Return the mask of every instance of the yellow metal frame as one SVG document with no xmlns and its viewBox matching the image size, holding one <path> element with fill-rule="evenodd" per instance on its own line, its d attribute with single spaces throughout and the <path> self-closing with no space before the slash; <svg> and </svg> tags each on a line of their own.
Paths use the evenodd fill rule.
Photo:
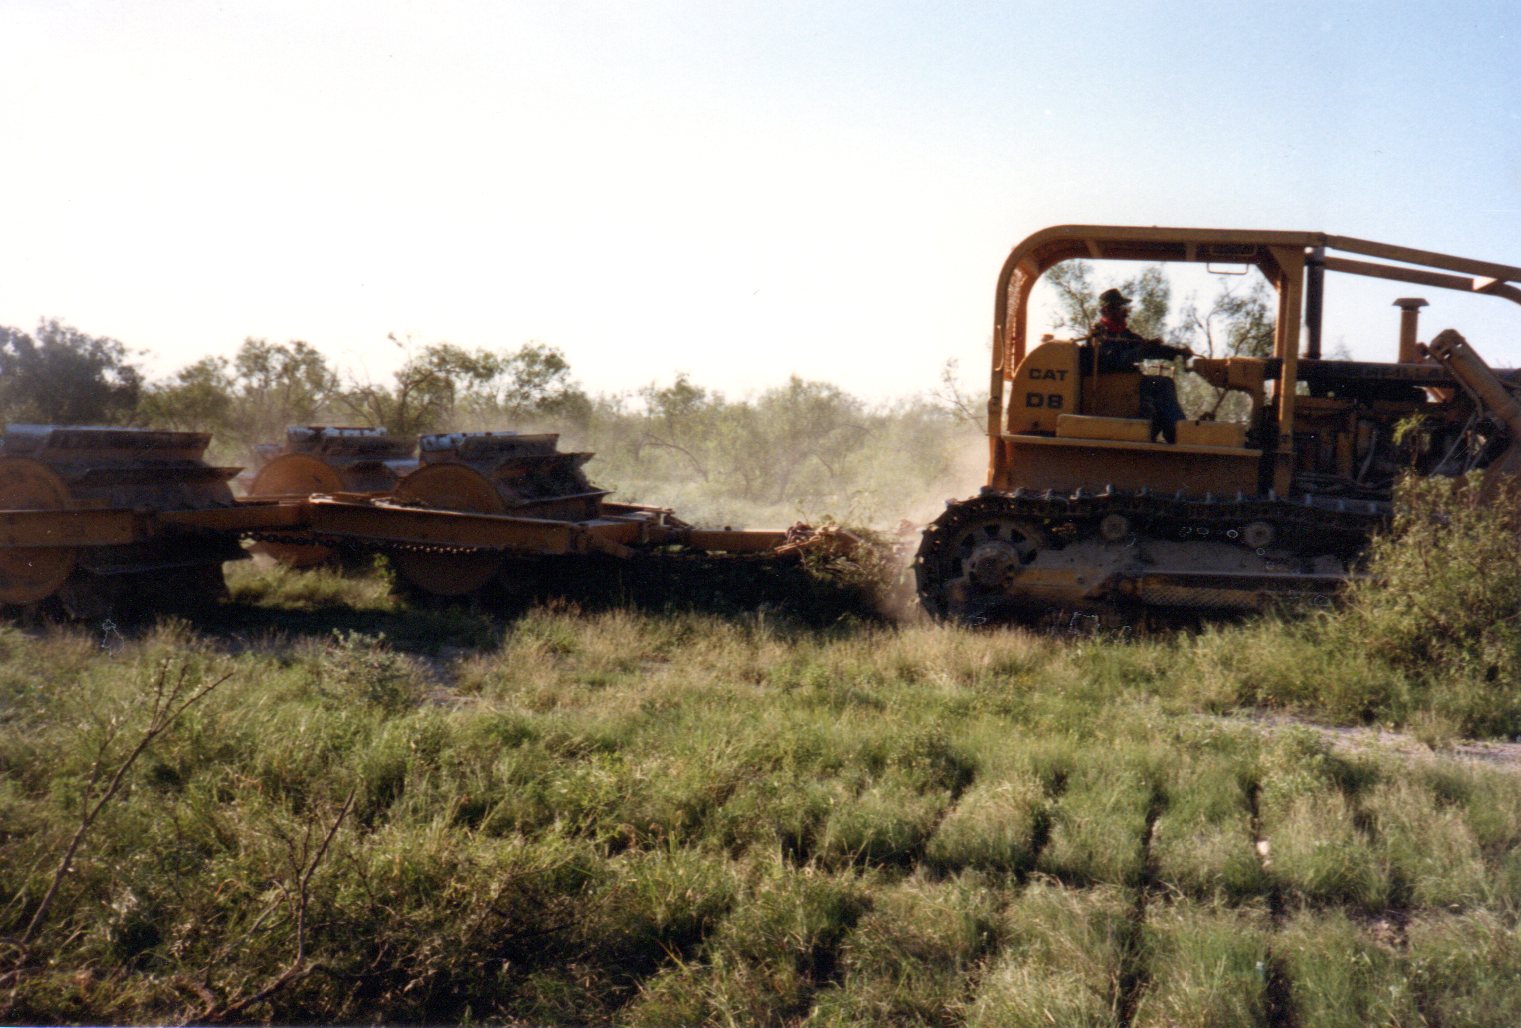
<svg viewBox="0 0 1521 1028">
<path fill-rule="evenodd" d="M 1053 266 L 1069 259 L 1245 264 L 1257 267 L 1278 292 L 1274 355 L 1281 361 L 1276 407 L 1278 463 L 1274 475 L 1275 488 L 1288 492 L 1300 344 L 1300 326 L 1306 303 L 1307 269 L 1313 259 L 1324 270 L 1499 297 L 1521 304 L 1521 267 L 1316 232 L 1082 225 L 1061 225 L 1038 231 L 1014 247 L 1001 269 L 996 288 L 987 429 L 990 456 L 988 482 L 995 485 L 1007 471 L 1003 433 L 1018 430 L 1011 424 L 1005 428 L 1005 388 L 1027 351 L 1029 302 L 1036 281 Z M 1329 249 L 1374 260 L 1324 255 Z"/>
<path fill-rule="evenodd" d="M 783 547 L 789 539 L 786 531 L 708 530 L 641 516 L 652 509 L 618 504 L 607 516 L 581 522 L 419 508 L 357 493 L 275 501 L 244 501 L 232 507 L 186 511 L 148 511 L 121 509 L 0 510 L 0 549 L 110 546 L 142 542 L 167 533 L 238 535 L 289 533 L 291 542 L 303 542 L 304 534 L 345 537 L 372 544 L 508 551 L 533 555 L 604 553 L 628 557 L 632 547 L 678 546 L 701 551 L 760 554 Z"/>
</svg>

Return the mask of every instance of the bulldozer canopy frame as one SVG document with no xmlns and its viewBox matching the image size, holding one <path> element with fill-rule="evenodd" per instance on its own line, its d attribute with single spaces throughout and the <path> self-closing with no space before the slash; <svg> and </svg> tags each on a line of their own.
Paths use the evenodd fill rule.
<svg viewBox="0 0 1521 1028">
<path fill-rule="evenodd" d="M 1070 259 L 1172 263 L 1228 263 L 1257 267 L 1278 294 L 1273 351 L 1281 363 L 1277 416 L 1281 447 L 1292 430 L 1301 332 L 1310 291 L 1310 333 L 1318 338 L 1317 281 L 1307 281 L 1307 268 L 1396 281 L 1503 298 L 1521 305 L 1521 267 L 1316 232 L 1080 225 L 1062 225 L 1038 231 L 1015 246 L 1002 266 L 996 289 L 988 422 L 991 463 L 989 481 L 995 481 L 1004 452 L 1000 444 L 1006 383 L 1027 351 L 1029 303 L 1035 283 L 1051 267 Z"/>
</svg>

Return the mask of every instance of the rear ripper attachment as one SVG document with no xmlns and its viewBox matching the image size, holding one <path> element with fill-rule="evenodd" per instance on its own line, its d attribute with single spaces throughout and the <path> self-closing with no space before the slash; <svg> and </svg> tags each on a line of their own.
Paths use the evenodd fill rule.
<svg viewBox="0 0 1521 1028">
<path fill-rule="evenodd" d="M 228 483 L 238 469 L 212 467 L 202 459 L 211 436 L 203 433 L 116 428 L 9 425 L 0 441 L 0 511 L 52 511 L 51 524 L 30 523 L 48 545 L 8 548 L 18 540 L 10 523 L 0 523 L 0 606 L 25 608 L 54 598 L 75 618 L 100 617 L 125 607 L 184 609 L 215 600 L 223 594 L 221 563 L 245 556 L 234 535 L 189 535 L 170 539 L 134 531 L 119 518 L 101 518 L 97 512 L 181 512 L 229 510 L 237 506 Z"/>
</svg>

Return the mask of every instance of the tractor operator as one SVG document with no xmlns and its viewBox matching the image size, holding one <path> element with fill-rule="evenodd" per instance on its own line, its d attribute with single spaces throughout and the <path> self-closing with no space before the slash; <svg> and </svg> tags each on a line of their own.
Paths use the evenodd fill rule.
<svg viewBox="0 0 1521 1028">
<path fill-rule="evenodd" d="M 1116 289 L 1108 289 L 1099 296 L 1101 317 L 1090 332 L 1083 359 L 1084 370 L 1105 373 L 1140 371 L 1140 362 L 1150 359 L 1170 359 L 1193 356 L 1188 348 L 1169 345 L 1158 339 L 1146 339 L 1127 327 L 1131 300 Z M 1143 374 L 1140 384 L 1140 415 L 1151 419 L 1153 439 L 1159 432 L 1168 443 L 1176 441 L 1176 423 L 1186 417 L 1178 401 L 1174 380 L 1169 376 Z"/>
</svg>

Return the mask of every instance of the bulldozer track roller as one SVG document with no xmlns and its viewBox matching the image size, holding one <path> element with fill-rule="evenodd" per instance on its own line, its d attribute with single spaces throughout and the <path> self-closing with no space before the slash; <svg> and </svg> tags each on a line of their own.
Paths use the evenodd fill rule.
<svg viewBox="0 0 1521 1028">
<path fill-rule="evenodd" d="M 1111 513 L 1103 518 L 1099 524 L 1099 534 L 1107 542 L 1115 543 L 1123 541 L 1132 536 L 1134 529 L 1130 519 L 1121 514 Z"/>
<path fill-rule="evenodd" d="M 73 547 L 0 549 L 0 604 L 22 606 L 41 601 L 58 592 L 75 568 L 77 553 Z M 69 507 L 69 492 L 65 483 L 42 462 L 25 457 L 0 457 L 0 509 L 23 510 L 59 510 Z"/>
<path fill-rule="evenodd" d="M 1276 531 L 1272 525 L 1264 521 L 1254 521 L 1245 525 L 1240 534 L 1243 544 L 1250 548 L 1262 548 L 1270 546 L 1276 541 L 1277 535 Z"/>
</svg>

